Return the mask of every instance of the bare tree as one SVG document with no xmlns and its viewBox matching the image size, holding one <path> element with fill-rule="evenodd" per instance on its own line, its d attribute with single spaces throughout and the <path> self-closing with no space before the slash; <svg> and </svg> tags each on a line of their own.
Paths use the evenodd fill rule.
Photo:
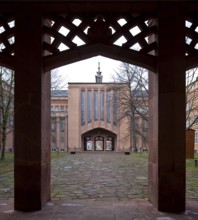
<svg viewBox="0 0 198 220">
<path fill-rule="evenodd" d="M 12 132 L 13 130 L 13 109 L 14 103 L 13 105 L 14 99 L 14 71 L 10 70 L 6 68 L 0 67 L 0 124 L 1 148 L 1 160 L 4 160 L 5 156 L 6 143 L 7 135 L 8 132 Z"/>
<path fill-rule="evenodd" d="M 138 151 L 137 144 L 137 140 L 138 136 L 141 137 L 143 143 L 147 144 L 147 133 L 146 129 L 148 128 L 147 123 L 148 125 L 148 76 L 146 70 L 142 68 L 132 65 L 125 63 L 121 63 L 119 69 L 115 73 L 114 80 L 116 83 L 116 89 L 119 90 L 120 96 L 121 98 L 118 103 L 120 110 L 121 114 L 119 120 L 122 120 L 125 116 L 128 120 L 129 124 L 128 131 L 128 135 L 130 138 L 130 145 L 131 150 Z"/>
<path fill-rule="evenodd" d="M 57 69 L 55 69 L 51 71 L 51 90 L 60 90 L 66 87 L 67 75 L 65 80 L 65 76 L 64 78 L 63 74 L 59 73 Z"/>
<path fill-rule="evenodd" d="M 195 123 L 197 123 L 198 119 L 198 71 L 197 67 L 186 72 L 186 127 L 187 129 L 192 128 Z"/>
</svg>

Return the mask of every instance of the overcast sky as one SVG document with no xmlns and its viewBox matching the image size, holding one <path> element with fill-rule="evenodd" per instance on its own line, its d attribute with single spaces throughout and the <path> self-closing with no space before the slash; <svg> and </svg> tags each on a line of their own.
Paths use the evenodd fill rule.
<svg viewBox="0 0 198 220">
<path fill-rule="evenodd" d="M 98 64 L 100 61 L 100 71 L 102 72 L 103 78 L 103 82 L 111 82 L 112 80 L 112 76 L 115 72 L 115 70 L 119 68 L 120 61 L 113 60 L 102 56 L 97 56 L 91 58 L 64 66 L 57 69 L 58 73 L 62 74 L 62 75 L 66 81 L 71 82 L 95 82 L 95 77 L 96 73 L 98 70 Z"/>
</svg>

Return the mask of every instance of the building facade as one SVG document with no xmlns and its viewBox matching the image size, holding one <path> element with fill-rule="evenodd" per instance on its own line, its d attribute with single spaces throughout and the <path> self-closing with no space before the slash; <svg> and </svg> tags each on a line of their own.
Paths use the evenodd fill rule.
<svg viewBox="0 0 198 220">
<path fill-rule="evenodd" d="M 96 83 L 69 83 L 68 116 L 68 124 L 69 128 L 68 135 L 68 144 L 69 150 L 86 151 L 125 151 L 130 149 L 130 138 L 128 134 L 128 126 L 126 118 L 119 120 L 120 109 L 118 108 L 118 104 L 120 97 L 119 92 L 114 89 L 113 83 L 102 83 L 102 76 L 100 71 L 100 67 L 98 67 L 98 71 L 96 77 Z"/>
<path fill-rule="evenodd" d="M 68 145 L 68 91 L 66 90 L 52 90 L 51 93 L 51 150 L 54 151 L 67 151 Z"/>
</svg>

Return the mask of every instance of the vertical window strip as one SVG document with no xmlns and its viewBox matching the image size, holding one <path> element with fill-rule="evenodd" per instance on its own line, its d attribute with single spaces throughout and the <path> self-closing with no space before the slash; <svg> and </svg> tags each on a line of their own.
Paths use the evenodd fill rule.
<svg viewBox="0 0 198 220">
<path fill-rule="evenodd" d="M 100 93 L 100 118 L 103 122 L 104 120 L 104 93 L 103 89 Z"/>
<path fill-rule="evenodd" d="M 81 91 L 81 125 L 84 125 L 85 123 L 85 91 Z"/>
<path fill-rule="evenodd" d="M 88 91 L 88 123 L 90 123 L 92 118 L 92 91 Z"/>
<path fill-rule="evenodd" d="M 94 120 L 98 120 L 98 92 L 96 89 L 94 92 Z"/>
<path fill-rule="evenodd" d="M 107 122 L 109 122 L 110 124 L 111 120 L 111 112 L 110 114 L 111 108 L 111 91 L 107 91 Z"/>
</svg>

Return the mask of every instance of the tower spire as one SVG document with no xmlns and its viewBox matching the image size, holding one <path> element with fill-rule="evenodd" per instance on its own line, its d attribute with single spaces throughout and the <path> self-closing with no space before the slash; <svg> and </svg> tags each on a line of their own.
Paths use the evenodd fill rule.
<svg viewBox="0 0 198 220">
<path fill-rule="evenodd" d="M 102 83 L 102 77 L 103 79 L 102 72 L 100 70 L 100 62 L 98 62 L 98 71 L 96 73 L 96 77 L 95 75 L 96 81 L 96 83 Z"/>
</svg>

